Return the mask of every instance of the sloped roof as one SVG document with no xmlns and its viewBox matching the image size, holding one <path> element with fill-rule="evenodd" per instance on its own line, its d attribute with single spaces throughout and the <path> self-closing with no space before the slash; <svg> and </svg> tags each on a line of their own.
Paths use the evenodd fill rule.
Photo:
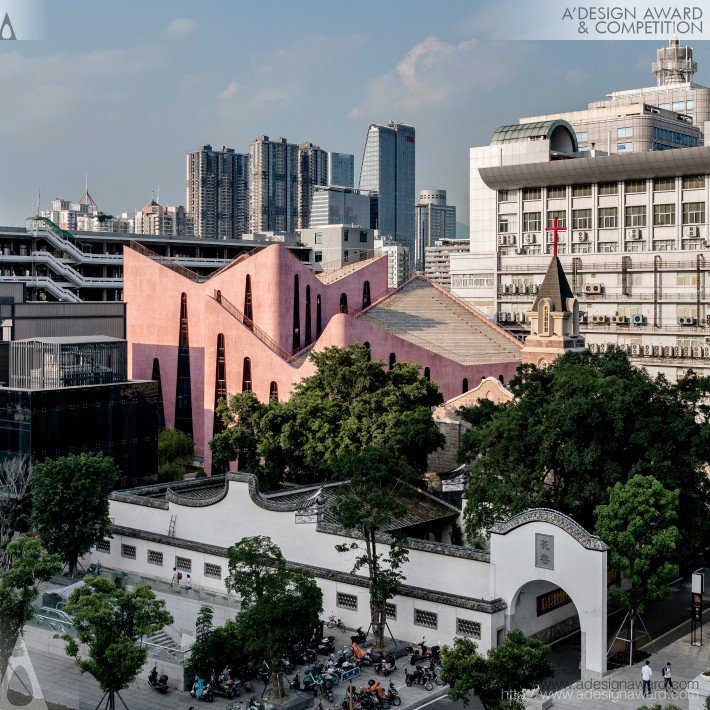
<svg viewBox="0 0 710 710">
<path fill-rule="evenodd" d="M 461 364 L 478 364 L 515 361 L 520 359 L 521 346 L 514 338 L 460 301 L 421 276 L 416 276 L 392 294 L 383 299 L 358 317 L 367 323 Z"/>
<path fill-rule="evenodd" d="M 559 312 L 563 312 L 567 310 L 567 299 L 575 297 L 574 296 L 561 263 L 557 256 L 553 256 L 546 274 L 540 287 L 535 301 L 531 310 L 536 310 L 541 299 L 546 298 L 550 299 L 554 306 L 554 311 Z"/>
<path fill-rule="evenodd" d="M 471 407 L 476 405 L 483 399 L 487 399 L 497 404 L 507 402 L 513 399 L 513 393 L 495 377 L 485 377 L 478 385 L 464 393 L 446 401 L 433 409 L 433 417 L 435 421 L 459 421 L 458 410 L 463 407 Z"/>
</svg>

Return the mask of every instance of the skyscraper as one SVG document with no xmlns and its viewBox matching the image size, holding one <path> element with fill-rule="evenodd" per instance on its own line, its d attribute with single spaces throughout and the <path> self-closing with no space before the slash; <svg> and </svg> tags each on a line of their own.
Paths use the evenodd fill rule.
<svg viewBox="0 0 710 710">
<path fill-rule="evenodd" d="M 415 128 L 405 124 L 391 122 L 386 126 L 370 124 L 366 140 L 358 189 L 378 192 L 378 228 L 382 236 L 391 236 L 399 243 L 409 248 L 409 254 L 414 254 L 415 229 L 414 218 L 415 196 Z"/>
<path fill-rule="evenodd" d="M 187 155 L 186 185 L 187 197 L 187 211 L 194 223 L 194 236 L 203 238 L 233 239 L 248 231 L 247 212 L 248 203 L 247 156 L 224 146 L 219 150 L 214 150 L 208 143 Z"/>
<path fill-rule="evenodd" d="M 446 204 L 446 191 L 438 189 L 420 190 L 418 201 L 416 205 L 416 231 L 414 261 L 415 268 L 421 270 L 425 268 L 426 247 L 433 246 L 436 241 L 446 238 L 456 238 L 456 206 Z"/>
<path fill-rule="evenodd" d="M 311 207 L 315 185 L 327 185 L 328 167 L 328 153 L 315 144 L 308 142 L 298 145 L 298 212 L 297 225 L 299 229 L 307 228 L 310 223 Z"/>
<path fill-rule="evenodd" d="M 328 180 L 327 184 L 330 186 L 347 187 L 354 187 L 354 155 L 334 152 L 328 152 L 327 157 L 327 172 Z"/>
<path fill-rule="evenodd" d="M 298 147 L 287 142 L 285 138 L 270 140 L 268 136 L 262 134 L 250 144 L 249 153 L 249 228 L 251 232 L 280 231 L 293 231 L 297 228 L 298 218 Z"/>
</svg>

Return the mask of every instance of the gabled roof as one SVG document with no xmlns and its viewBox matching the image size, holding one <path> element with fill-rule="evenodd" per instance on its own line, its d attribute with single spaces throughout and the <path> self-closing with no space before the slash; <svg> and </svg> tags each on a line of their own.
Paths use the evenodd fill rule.
<svg viewBox="0 0 710 710">
<path fill-rule="evenodd" d="M 533 305 L 532 310 L 536 310 L 541 299 L 546 298 L 550 299 L 554 306 L 554 311 L 559 312 L 563 312 L 567 310 L 567 299 L 575 297 L 574 296 L 561 263 L 557 256 L 553 256 L 545 276 L 538 292 L 537 297 Z"/>
</svg>

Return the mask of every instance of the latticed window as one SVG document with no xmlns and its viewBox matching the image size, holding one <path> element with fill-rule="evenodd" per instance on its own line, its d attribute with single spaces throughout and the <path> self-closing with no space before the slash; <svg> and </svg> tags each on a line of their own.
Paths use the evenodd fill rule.
<svg viewBox="0 0 710 710">
<path fill-rule="evenodd" d="M 683 176 L 682 183 L 683 189 L 700 189 L 705 187 L 705 175 L 696 175 L 694 176 Z"/>
<path fill-rule="evenodd" d="M 599 228 L 617 228 L 617 207 L 605 207 L 603 208 L 599 208 L 598 213 Z"/>
<path fill-rule="evenodd" d="M 438 614 L 434 612 L 414 608 L 414 624 L 418 626 L 422 626 L 434 629 L 436 629 L 438 625 Z"/>
<path fill-rule="evenodd" d="M 475 621 L 457 618 L 456 631 L 457 635 L 470 637 L 480 639 L 481 637 L 481 627 L 480 623 Z"/>
<path fill-rule="evenodd" d="M 157 565 L 162 566 L 163 564 L 163 553 L 159 551 L 151 550 L 149 548 L 147 555 L 147 560 L 149 564 Z"/>
<path fill-rule="evenodd" d="M 176 555 L 175 562 L 175 567 L 180 570 L 188 572 L 192 572 L 192 562 L 190 558 L 181 557 Z"/>
<path fill-rule="evenodd" d="M 135 546 L 123 544 L 121 548 L 121 556 L 130 559 L 136 559 L 136 548 Z"/>
<path fill-rule="evenodd" d="M 557 186 L 553 187 L 548 187 L 547 192 L 547 196 L 552 199 L 559 198 L 565 198 L 566 196 L 567 190 L 566 186 Z"/>
<path fill-rule="evenodd" d="M 690 202 L 688 203 L 683 203 L 683 224 L 701 224 L 705 222 L 705 202 Z"/>
<path fill-rule="evenodd" d="M 585 185 L 574 185 L 572 188 L 572 197 L 584 197 L 592 195 L 592 186 L 589 184 Z"/>
<path fill-rule="evenodd" d="M 110 554 L 110 541 L 106 540 L 102 540 L 96 544 L 96 551 L 108 554 Z"/>
<path fill-rule="evenodd" d="M 675 225 L 675 204 L 657 204 L 653 206 L 654 222 L 654 226 L 671 226 Z"/>
<path fill-rule="evenodd" d="M 613 182 L 607 183 L 600 183 L 598 189 L 599 195 L 614 195 L 618 193 L 618 187 L 617 183 Z"/>
<path fill-rule="evenodd" d="M 221 567 L 222 566 L 210 563 L 204 563 L 204 573 L 205 577 L 209 577 L 217 579 L 221 579 Z"/>
<path fill-rule="evenodd" d="M 340 592 L 336 593 L 336 606 L 342 608 L 353 610 L 357 610 L 358 604 L 357 596 Z"/>
<path fill-rule="evenodd" d="M 385 614 L 387 619 L 396 620 L 397 616 L 397 608 L 396 604 L 390 603 L 385 603 Z"/>
</svg>

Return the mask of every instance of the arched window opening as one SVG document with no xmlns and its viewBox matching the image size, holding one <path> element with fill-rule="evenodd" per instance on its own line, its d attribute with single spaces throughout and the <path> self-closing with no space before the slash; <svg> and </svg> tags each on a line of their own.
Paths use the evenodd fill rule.
<svg viewBox="0 0 710 710">
<path fill-rule="evenodd" d="M 297 273 L 294 277 L 293 324 L 293 328 L 292 349 L 294 353 L 299 351 L 301 349 L 300 328 L 300 310 L 299 287 L 299 278 Z"/>
<path fill-rule="evenodd" d="M 251 362 L 249 357 L 245 357 L 243 361 L 242 392 L 252 392 L 252 381 L 251 366 Z"/>
<path fill-rule="evenodd" d="M 389 356 L 389 370 L 392 370 L 394 365 L 396 362 L 396 356 L 394 352 L 391 352 Z"/>
<path fill-rule="evenodd" d="M 424 370 L 424 375 L 423 375 L 426 380 L 429 381 L 431 380 L 430 372 L 430 368 L 429 367 L 425 367 Z"/>
<path fill-rule="evenodd" d="M 469 385 L 468 380 L 467 378 L 463 378 L 462 385 L 462 393 L 466 393 L 469 389 Z"/>
<path fill-rule="evenodd" d="M 311 331 L 311 290 L 310 285 L 306 285 L 305 308 L 305 323 L 304 346 L 308 346 L 312 342 Z"/>
<path fill-rule="evenodd" d="M 347 296 L 345 293 L 341 293 L 340 300 L 340 313 L 347 313 L 348 309 Z"/>
<path fill-rule="evenodd" d="M 278 385 L 276 381 L 271 381 L 270 386 L 270 391 L 269 396 L 270 400 L 273 400 L 278 401 Z"/>
<path fill-rule="evenodd" d="M 503 384 L 505 383 L 504 376 L 505 375 L 501 374 L 498 379 Z"/>
<path fill-rule="evenodd" d="M 550 308 L 549 303 L 544 303 L 542 310 L 542 329 L 541 331 L 543 335 L 549 335 L 551 331 L 550 332 L 551 321 Z"/>
<path fill-rule="evenodd" d="M 363 292 L 362 307 L 363 309 L 367 308 L 371 305 L 370 284 L 368 280 L 366 280 L 363 285 Z"/>
<path fill-rule="evenodd" d="M 322 321 L 321 300 L 321 296 L 317 294 L 316 301 L 316 337 L 320 337 L 322 330 Z"/>
<path fill-rule="evenodd" d="M 158 386 L 158 410 L 157 414 L 158 418 L 158 425 L 159 429 L 165 428 L 164 403 L 163 404 L 162 385 L 160 371 L 160 364 L 158 358 L 154 358 L 153 363 L 151 379 L 157 382 Z"/>
<path fill-rule="evenodd" d="M 245 294 L 244 305 L 245 325 L 251 329 L 253 325 L 253 305 L 251 283 L 251 277 L 247 273 L 245 281 Z"/>
<path fill-rule="evenodd" d="M 186 294 L 182 292 L 181 297 L 178 347 L 175 410 L 175 428 L 180 430 L 193 437 L 193 427 L 191 401 L 191 384 L 187 300 Z"/>
</svg>

